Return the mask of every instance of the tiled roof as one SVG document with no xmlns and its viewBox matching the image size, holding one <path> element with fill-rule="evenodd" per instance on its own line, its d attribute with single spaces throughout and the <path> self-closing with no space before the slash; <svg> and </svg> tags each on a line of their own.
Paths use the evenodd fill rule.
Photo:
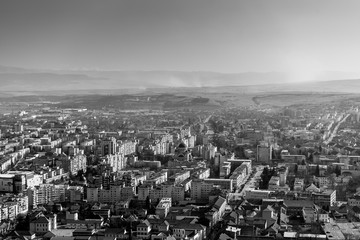
<svg viewBox="0 0 360 240">
<path fill-rule="evenodd" d="M 138 226 L 143 226 L 150 227 L 151 225 L 149 221 L 147 220 L 145 220 L 141 222 Z"/>
<path fill-rule="evenodd" d="M 32 221 L 32 223 L 49 223 L 49 220 L 45 217 L 44 216 L 37 218 L 37 219 Z"/>
</svg>

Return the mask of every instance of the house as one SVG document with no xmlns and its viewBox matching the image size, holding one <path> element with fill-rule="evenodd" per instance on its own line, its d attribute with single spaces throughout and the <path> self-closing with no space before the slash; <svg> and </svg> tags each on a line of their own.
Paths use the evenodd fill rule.
<svg viewBox="0 0 360 240">
<path fill-rule="evenodd" d="M 125 228 L 106 228 L 104 232 L 104 236 L 107 237 L 112 237 L 118 239 L 129 239 L 129 234 L 126 230 Z"/>
<path fill-rule="evenodd" d="M 151 240 L 176 240 L 176 238 L 170 235 L 168 235 L 164 233 L 161 232 L 157 234 L 152 234 L 151 236 Z"/>
<path fill-rule="evenodd" d="M 76 240 L 87 240 L 96 233 L 95 229 L 75 229 L 72 234 L 72 235 L 75 239 Z"/>
<path fill-rule="evenodd" d="M 219 196 L 213 206 L 213 208 L 215 208 L 218 212 L 218 216 L 220 221 L 220 218 L 224 215 L 226 206 L 227 206 L 226 201 L 226 199 L 220 196 Z"/>
<path fill-rule="evenodd" d="M 22 240 L 30 240 L 35 239 L 36 236 L 34 232 L 28 231 L 21 231 L 15 230 L 11 232 L 7 237 L 7 239 Z"/>
<path fill-rule="evenodd" d="M 169 226 L 170 226 L 167 220 L 159 219 L 148 219 L 149 223 L 150 223 L 152 232 L 161 232 L 165 233 L 169 231 Z"/>
<path fill-rule="evenodd" d="M 317 216 L 317 220 L 321 223 L 329 223 L 330 221 L 330 219 L 329 212 L 326 211 L 322 209 L 318 209 Z"/>
<path fill-rule="evenodd" d="M 206 227 L 200 224 L 188 224 L 180 223 L 173 226 L 173 236 L 178 240 L 188 238 L 186 239 L 193 240 L 201 240 L 205 239 L 206 235 Z"/>
<path fill-rule="evenodd" d="M 360 195 L 357 194 L 353 195 L 354 196 L 348 198 L 348 205 L 351 206 L 359 206 L 360 208 Z"/>
<path fill-rule="evenodd" d="M 340 221 L 342 220 L 347 221 L 348 213 L 348 206 L 344 204 L 344 205 L 339 206 L 335 206 L 331 207 L 331 211 L 332 215 L 335 220 Z"/>
<path fill-rule="evenodd" d="M 277 215 L 278 215 L 275 211 L 275 210 L 272 206 L 268 205 L 265 209 L 264 208 L 261 214 L 262 219 L 266 220 L 266 223 L 267 221 L 268 225 L 270 225 L 274 224 L 277 220 Z"/>
<path fill-rule="evenodd" d="M 210 221 L 210 227 L 214 225 L 221 220 L 225 212 L 226 206 L 227 206 L 226 199 L 220 196 L 216 198 L 216 200 L 212 207 L 212 209 L 205 214 L 206 218 Z"/>
<path fill-rule="evenodd" d="M 275 222 L 276 223 L 273 223 L 270 227 L 266 229 L 266 231 L 269 235 L 270 236 L 274 236 L 274 237 L 278 234 L 280 229 L 280 225 Z"/>
<path fill-rule="evenodd" d="M 53 232 L 49 232 L 45 233 L 43 236 L 42 234 L 42 239 L 45 240 L 51 240 L 52 238 L 56 236 Z"/>
<path fill-rule="evenodd" d="M 30 232 L 34 232 L 36 234 L 42 234 L 57 228 L 57 221 L 56 214 L 50 215 L 45 216 L 44 214 L 39 214 L 41 215 L 38 215 L 34 218 L 30 220 Z"/>
<path fill-rule="evenodd" d="M 266 229 L 268 227 L 267 220 L 265 219 L 254 219 L 253 224 L 255 226 L 260 229 Z"/>
<path fill-rule="evenodd" d="M 316 193 L 320 192 L 320 189 L 317 187 L 316 187 L 313 183 L 309 185 L 305 190 L 307 192 L 316 192 Z"/>
<path fill-rule="evenodd" d="M 140 224 L 137 225 L 137 237 L 141 239 L 148 239 L 150 237 L 151 225 L 149 221 L 147 220 L 142 221 Z"/>
<path fill-rule="evenodd" d="M 348 218 L 352 220 L 359 221 L 360 219 L 360 207 L 356 206 L 351 206 L 353 207 L 349 207 L 348 210 Z"/>
<path fill-rule="evenodd" d="M 240 235 L 238 239 L 242 239 L 246 237 L 250 237 L 259 235 L 259 228 L 255 227 L 257 226 L 250 225 L 246 225 L 241 227 Z"/>
<path fill-rule="evenodd" d="M 302 211 L 302 215 L 306 224 L 310 224 L 316 221 L 317 219 L 317 214 L 316 209 L 313 208 L 315 207 L 304 207 Z"/>
<path fill-rule="evenodd" d="M 106 206 L 107 207 L 99 207 L 93 206 L 91 210 L 91 211 L 94 215 L 98 215 L 105 219 L 111 218 L 110 217 L 110 208 Z"/>
</svg>

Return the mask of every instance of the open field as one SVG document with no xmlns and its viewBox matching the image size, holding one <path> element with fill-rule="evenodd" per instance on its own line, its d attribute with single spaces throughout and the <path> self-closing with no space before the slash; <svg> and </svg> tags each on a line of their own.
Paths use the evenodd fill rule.
<svg viewBox="0 0 360 240">
<path fill-rule="evenodd" d="M 114 89 L 104 89 L 94 90 L 94 89 L 39 91 L 26 91 L 22 90 L 14 91 L 8 91 L 0 90 L 0 108 L 8 110 L 10 105 L 22 108 L 28 103 L 56 103 L 55 106 L 64 107 L 76 107 L 100 109 L 104 107 L 122 109 L 162 109 L 167 110 L 183 108 L 202 110 L 220 109 L 226 107 L 250 107 L 254 108 L 273 107 L 280 107 L 296 105 L 336 103 L 346 101 L 350 101 L 355 103 L 360 102 L 360 81 L 356 80 L 345 80 L 343 81 L 330 81 L 326 84 L 322 83 L 295 84 L 270 84 L 239 86 L 195 87 L 142 88 Z"/>
<path fill-rule="evenodd" d="M 253 98 L 254 103 L 258 105 L 269 106 L 276 106 L 280 107 L 287 106 L 302 104 L 318 104 L 335 102 L 339 102 L 349 100 L 354 100 L 354 98 L 359 97 L 360 94 L 348 94 L 336 93 L 332 94 L 328 93 L 272 93 L 274 94 L 258 95 Z"/>
</svg>

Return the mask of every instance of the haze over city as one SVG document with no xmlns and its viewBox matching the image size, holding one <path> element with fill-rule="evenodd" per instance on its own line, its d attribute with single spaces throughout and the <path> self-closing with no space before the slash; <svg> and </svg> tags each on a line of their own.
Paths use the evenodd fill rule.
<svg viewBox="0 0 360 240">
<path fill-rule="evenodd" d="M 356 28 L 356 23 L 360 22 L 359 8 L 360 2 L 355 0 L 346 1 L 320 0 L 291 1 L 283 0 L 244 0 L 240 1 L 188 0 L 175 1 L 161 0 L 142 1 L 138 0 L 116 0 L 98 1 L 94 0 L 60 1 L 34 0 L 32 1 L 2 0 L 0 10 L 0 65 L 43 70 L 94 70 L 141 71 L 153 71 L 157 70 L 190 72 L 197 71 L 228 73 L 259 72 L 266 73 L 280 72 L 286 74 L 285 82 L 316 80 L 351 79 L 359 78 L 358 65 L 360 61 L 360 33 Z"/>
</svg>

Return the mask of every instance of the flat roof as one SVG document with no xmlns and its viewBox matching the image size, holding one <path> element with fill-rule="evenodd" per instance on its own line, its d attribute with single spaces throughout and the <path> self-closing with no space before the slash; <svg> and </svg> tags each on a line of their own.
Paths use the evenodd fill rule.
<svg viewBox="0 0 360 240">
<path fill-rule="evenodd" d="M 0 174 L 0 178 L 11 178 L 15 177 L 15 174 Z"/>
<path fill-rule="evenodd" d="M 345 240 L 345 236 L 344 235 L 336 223 L 325 223 L 325 226 L 324 224 L 323 229 L 326 235 L 329 240 Z"/>
<path fill-rule="evenodd" d="M 67 236 L 71 237 L 73 233 L 73 231 L 76 229 L 54 229 L 50 231 L 56 236 Z"/>
</svg>

